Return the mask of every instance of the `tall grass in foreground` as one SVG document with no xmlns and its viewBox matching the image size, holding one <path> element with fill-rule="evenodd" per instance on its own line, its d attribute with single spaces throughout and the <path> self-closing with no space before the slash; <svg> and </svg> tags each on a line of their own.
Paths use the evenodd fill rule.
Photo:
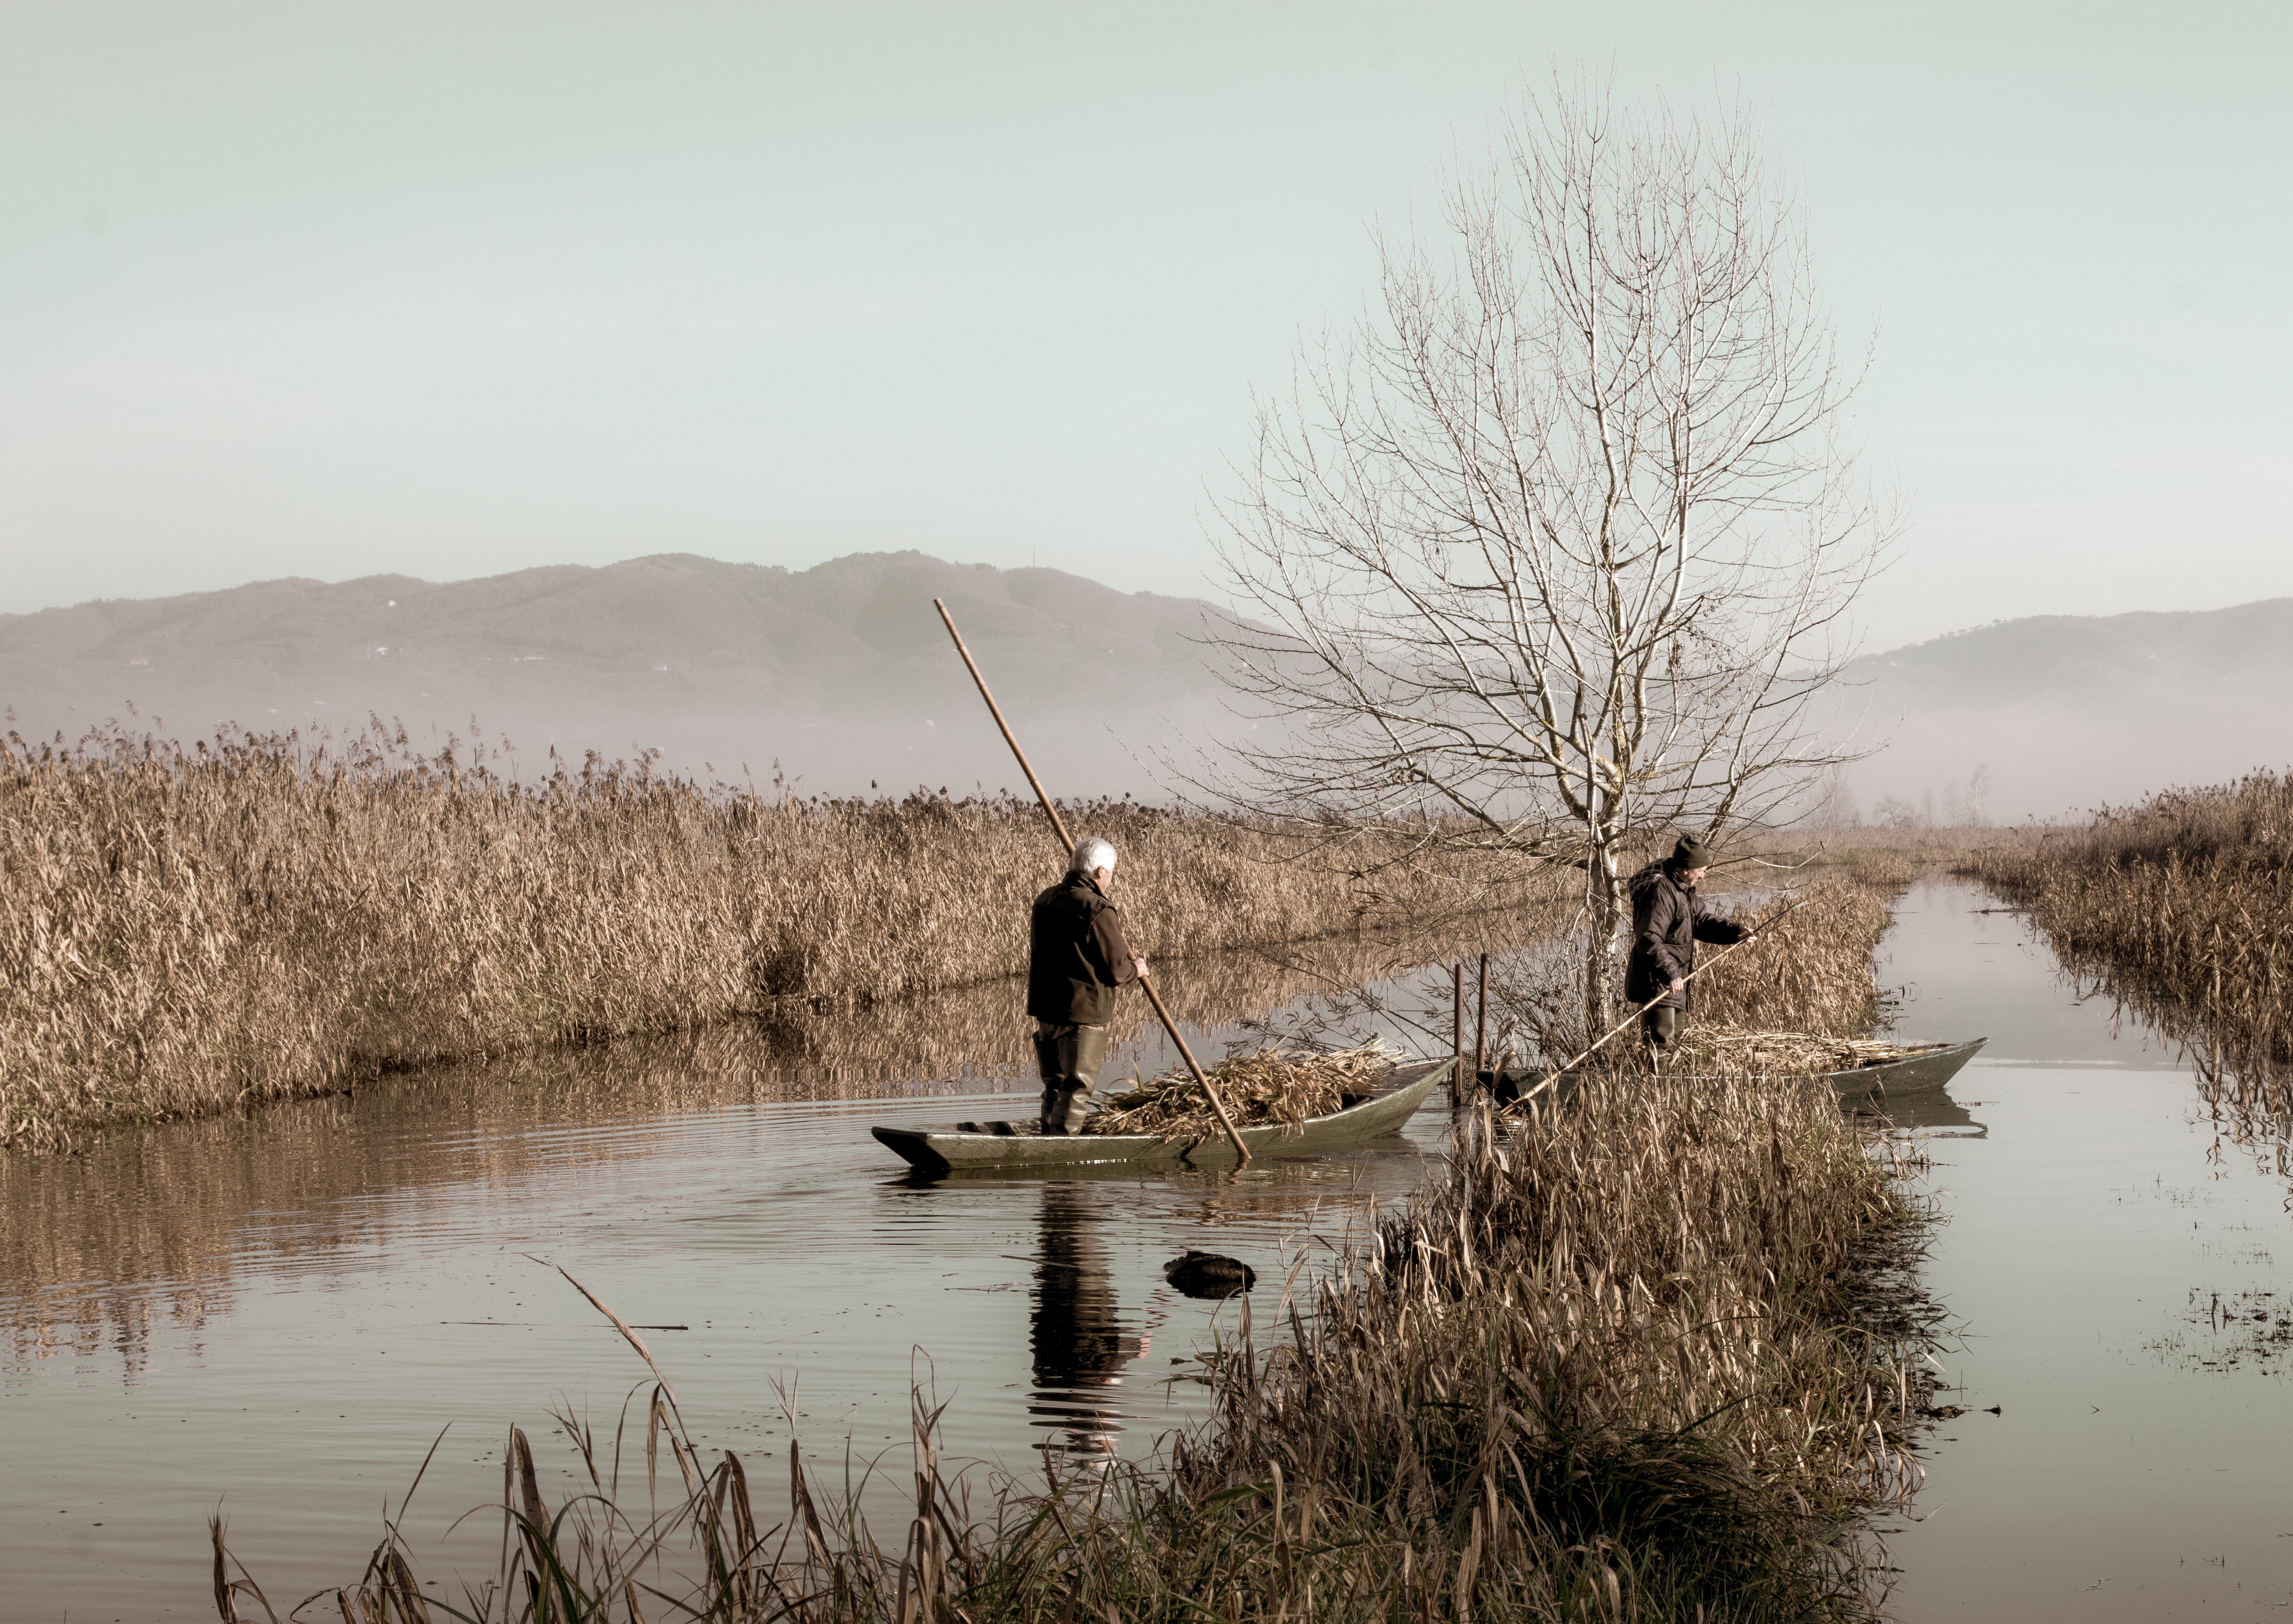
<svg viewBox="0 0 2293 1624">
<path fill-rule="evenodd" d="M 2035 843 L 1978 852 L 1964 869 L 2023 908 L 2069 969 L 2097 978 L 2167 1035 L 2195 1048 L 2205 1089 L 2243 1132 L 2282 1139 L 2293 1130 L 2293 781 L 2263 771 L 2232 784 L 2165 792 L 2135 807 L 2102 811 L 2083 829 L 2049 832 Z"/>
<path fill-rule="evenodd" d="M 712 1465 L 692 1455 L 665 1397 L 644 1417 L 645 1481 L 623 1482 L 613 1462 L 637 1456 L 566 1422 L 591 1487 L 561 1505 L 544 1503 L 522 1433 L 512 1435 L 502 1568 L 452 1605 L 419 1600 L 417 1540 L 393 1526 L 360 1581 L 323 1600 L 356 1624 L 449 1617 L 505 1620 L 790 1620 L 809 1624 L 1306 1620 L 1777 1620 L 1868 1616 L 1876 1604 L 1856 1514 L 1900 1498 L 1917 1479 L 1905 1445 L 1929 1389 L 1916 1370 L 1928 1320 L 1902 1272 L 1916 1252 L 1916 1215 L 1890 1164 L 1845 1121 L 1826 1089 L 1786 1078 L 1699 1083 L 1644 1077 L 1594 1078 L 1567 1105 L 1463 1121 L 1448 1170 L 1324 1278 L 1299 1281 L 1202 1360 L 1198 1376 L 1219 1400 L 1215 1421 L 1146 1469 L 1067 1467 L 1042 1485 L 968 1486 L 940 1472 L 930 1411 L 917 1406 L 914 1517 L 883 1536 L 816 1498 L 795 1447 L 770 1474 L 727 1453 Z M 1811 1027 L 1869 996 L 1868 951 L 1864 987 L 1808 982 L 1787 1016 Z M 218 1600 L 224 1618 L 255 1617 L 253 1591 L 226 1591 L 218 1539 Z M 1818 917 L 1861 930 L 1846 909 Z"/>
<path fill-rule="evenodd" d="M 0 743 L 0 1144 L 59 1149 L 92 1126 L 327 1092 L 364 1073 L 556 1043 L 688 1027 L 793 999 L 841 1010 L 1009 976 L 1024 968 L 1027 904 L 1061 866 L 1032 804 L 919 794 L 899 801 L 782 801 L 596 760 L 520 784 L 466 750 L 426 759 L 379 728 L 343 743 L 231 735 L 189 751 L 114 734 L 70 750 Z M 1142 950 L 1164 959 L 1438 915 L 1485 892 L 1360 850 L 1302 860 L 1296 842 L 1244 824 L 1100 801 L 1068 808 L 1070 820 L 1118 843 L 1118 893 Z"/>
</svg>

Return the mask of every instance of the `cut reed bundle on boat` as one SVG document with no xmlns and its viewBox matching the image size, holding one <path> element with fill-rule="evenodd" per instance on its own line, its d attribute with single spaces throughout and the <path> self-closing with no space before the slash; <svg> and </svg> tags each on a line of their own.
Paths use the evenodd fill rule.
<svg viewBox="0 0 2293 1624">
<path fill-rule="evenodd" d="M 1347 1097 L 1367 1093 L 1391 1070 L 1401 1056 L 1375 1043 L 1339 1052 L 1312 1052 L 1268 1050 L 1228 1059 L 1209 1070 L 1238 1126 L 1279 1123 L 1292 1127 L 1341 1108 Z M 1203 1093 L 1184 1068 L 1138 1082 L 1130 1092 L 1109 1099 L 1107 1108 L 1090 1118 L 1084 1132 L 1098 1134 L 1155 1134 L 1166 1140 L 1204 1139 L 1221 1131 Z"/>
<path fill-rule="evenodd" d="M 1845 1070 L 1900 1059 L 1917 1052 L 1917 1047 L 1880 1039 L 1841 1037 L 1819 1033 L 1747 1030 L 1717 1026 L 1691 1026 L 1683 1039 L 1665 1055 L 1665 1069 L 1682 1073 L 1760 1076 L 1791 1076 Z"/>
</svg>

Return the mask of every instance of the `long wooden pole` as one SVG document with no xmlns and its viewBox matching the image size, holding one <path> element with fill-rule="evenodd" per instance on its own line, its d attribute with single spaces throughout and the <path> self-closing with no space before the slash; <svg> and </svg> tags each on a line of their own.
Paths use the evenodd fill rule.
<svg viewBox="0 0 2293 1624">
<path fill-rule="evenodd" d="M 1589 1057 L 1662 1002 L 1672 990 L 1667 987 L 1596 1041 L 1589 1048 L 1551 1073 L 1515 1103 L 1524 1103 L 1556 1084 L 1560 1076 Z M 1684 985 L 1742 945 L 1740 941 L 1728 945 L 1681 978 Z M 1804 904 L 1805 899 L 1794 903 L 1754 928 L 1748 934 L 1755 935 L 1776 925 Z"/>
<path fill-rule="evenodd" d="M 990 711 L 1043 809 L 1062 849 L 1062 860 L 1071 857 L 1075 843 L 1015 736 L 943 600 L 935 597 L 934 604 Z M 1139 984 L 1197 1084 L 1201 1086 L 1224 1131 L 1244 1165 L 1253 1158 L 1206 1072 L 1197 1061 L 1148 977 L 1141 975 Z"/>
</svg>

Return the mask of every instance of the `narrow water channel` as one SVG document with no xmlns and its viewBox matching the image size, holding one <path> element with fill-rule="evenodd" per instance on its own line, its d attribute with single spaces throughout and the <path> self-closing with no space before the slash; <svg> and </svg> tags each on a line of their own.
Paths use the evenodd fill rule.
<svg viewBox="0 0 2293 1624">
<path fill-rule="evenodd" d="M 212 1619 L 207 1515 L 220 1506 L 233 1550 L 282 1612 L 324 1586 L 353 1581 L 442 1426 L 449 1428 L 403 1526 L 442 1596 L 493 1567 L 498 1520 L 473 1518 L 454 1543 L 441 1538 L 458 1513 L 498 1499 L 506 1424 L 527 1428 L 558 1500 L 577 1489 L 574 1458 L 548 1415 L 555 1405 L 584 1416 L 608 1451 L 624 1399 L 650 1380 L 632 1350 L 551 1266 L 563 1268 L 643 1330 L 703 1449 L 737 1449 L 775 1503 L 792 1428 L 827 1487 L 884 1463 L 862 1498 L 887 1527 L 903 1527 L 912 1382 L 947 1404 L 942 1436 L 950 1459 L 1040 1474 L 1044 1446 L 1065 1466 L 1149 1452 L 1159 1435 L 1201 1415 L 1192 1358 L 1237 1311 L 1172 1291 L 1161 1265 L 1191 1246 L 1239 1256 L 1260 1271 L 1262 1314 L 1290 1269 L 1314 1266 L 1381 1201 L 1406 1196 L 1447 1129 L 1440 1095 L 1404 1135 L 1346 1157 L 1261 1160 L 1244 1171 L 916 1184 L 867 1131 L 874 1121 L 939 1122 L 1031 1111 L 1033 1086 L 1009 1076 L 854 1084 L 849 1053 L 903 1046 L 892 1031 L 838 1034 L 839 1080 L 766 1065 L 722 1031 L 695 1044 L 610 1049 L 470 1080 L 424 1078 L 223 1120 L 123 1134 L 78 1159 L 13 1162 L 0 1186 L 0 1538 L 7 1620 Z M 1160 1034 L 1138 1035 L 1109 1057 L 1110 1079 L 1170 1063 Z M 1191 1034 L 1205 1053 L 1258 1035 L 1214 1026 Z M 642 1399 L 623 1475 L 643 1493 Z M 995 1026 L 1017 1030 L 1009 988 L 991 988 Z M 1422 1033 L 1390 1027 L 1396 1046 L 1424 1047 Z"/>
<path fill-rule="evenodd" d="M 2281 1619 L 2293 1603 L 2293 1270 L 2288 1185 L 2269 1147 L 2240 1147 L 2211 1122 L 2186 1064 L 2137 1025 L 2120 1026 L 2107 995 L 2082 997 L 2019 917 L 1970 887 L 1931 883 L 1905 897 L 1880 951 L 1882 979 L 1908 985 L 1899 1028 L 1918 1035 L 1990 1037 L 1985 1052 L 1949 1085 L 1969 1124 L 1928 1133 L 1932 1191 L 1944 1215 L 1924 1280 L 1961 1328 L 1958 1347 L 1942 1355 L 1961 1413 L 1930 1438 L 1927 1481 L 1908 1521 L 1895 1520 L 1887 1537 L 1899 1579 L 1889 1612 L 1902 1624 L 2008 1620 L 2144 1620 Z"/>
</svg>

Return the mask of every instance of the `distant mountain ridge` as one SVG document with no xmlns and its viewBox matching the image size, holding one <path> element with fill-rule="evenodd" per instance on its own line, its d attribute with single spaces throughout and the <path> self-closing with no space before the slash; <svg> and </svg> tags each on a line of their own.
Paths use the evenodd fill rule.
<svg viewBox="0 0 2293 1624">
<path fill-rule="evenodd" d="M 910 787 L 926 778 L 997 785 L 1017 778 L 931 605 L 944 597 L 1017 724 L 1033 726 L 1041 747 L 1090 775 L 1074 792 L 1146 789 L 1148 781 L 1111 732 L 1154 730 L 1165 716 L 1203 725 L 1217 714 L 1218 685 L 1191 644 L 1210 605 L 1195 600 L 1121 592 L 1057 570 L 961 565 L 906 552 L 848 556 L 801 572 L 667 554 L 595 568 L 560 565 L 442 585 L 392 574 L 333 583 L 295 579 L 154 600 L 109 600 L 0 618 L 0 694 L 27 732 L 75 734 L 129 707 L 187 739 L 228 720 L 255 729 L 401 718 L 418 736 L 467 732 L 471 718 L 539 757 L 553 741 L 565 752 L 658 748 L 687 770 L 780 759 L 811 788 Z"/>
<path fill-rule="evenodd" d="M 997 570 L 907 552 L 854 555 L 800 571 L 664 554 L 596 568 L 555 566 L 445 584 L 387 574 L 336 583 L 290 579 L 154 600 L 109 600 L 0 618 L 0 696 L 27 735 L 78 732 L 134 708 L 187 740 L 227 719 L 255 730 L 401 718 L 420 740 L 482 727 L 515 741 L 523 760 L 659 748 L 672 768 L 765 778 L 776 759 L 803 792 L 968 786 L 1024 788 L 930 605 L 945 597 L 1046 778 L 1058 794 L 1157 793 L 1144 756 L 1186 737 L 1199 743 L 1239 730 L 1199 644 L 1207 602 L 1119 591 L 1055 569 Z M 1886 797 L 1918 806 L 1986 768 L 1995 820 L 2053 816 L 2293 761 L 2293 598 L 2210 611 L 2023 618 L 1860 657 L 1837 699 L 1840 730 L 1883 750 L 1851 770 L 1851 789 L 1867 812 Z"/>
<path fill-rule="evenodd" d="M 1886 748 L 1853 768 L 1850 779 L 1867 810 L 1883 797 L 1920 805 L 1987 767 L 1994 821 L 2076 817 L 2103 804 L 2127 804 L 2166 787 L 2227 781 L 2263 767 L 2280 770 L 2293 763 L 2293 716 L 2283 701 L 2293 683 L 2293 598 L 2273 598 L 2214 611 L 2139 612 L 2101 617 L 2042 616 L 2004 621 L 1862 657 L 1850 664 L 1842 705 L 1860 739 Z"/>
<path fill-rule="evenodd" d="M 2007 696 L 2056 701 L 2104 694 L 2117 700 L 2140 697 L 2166 685 L 2242 682 L 2265 674 L 2293 674 L 2293 597 L 2265 600 L 2215 611 L 2138 612 L 2107 617 L 2038 616 L 1994 623 L 1862 658 L 1851 668 L 1851 676 L 1889 683 L 1936 705 L 1992 705 Z"/>
</svg>

